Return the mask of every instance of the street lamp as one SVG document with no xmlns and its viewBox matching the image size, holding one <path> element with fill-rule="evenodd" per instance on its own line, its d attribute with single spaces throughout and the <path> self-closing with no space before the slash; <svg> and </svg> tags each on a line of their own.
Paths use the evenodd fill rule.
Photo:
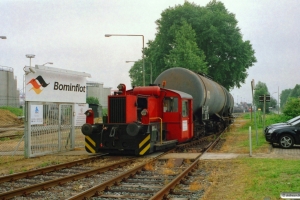
<svg viewBox="0 0 300 200">
<path fill-rule="evenodd" d="M 279 95 L 280 97 L 279 90 L 279 85 L 278 87 L 278 91 L 273 93 L 272 95 L 276 93 L 278 94 L 278 98 L 277 96 L 278 100 L 277 99 L 278 106 L 278 115 L 279 113 L 280 106 L 279 99 Z"/>
<path fill-rule="evenodd" d="M 272 95 L 277 93 L 278 92 L 273 92 L 271 96 L 274 96 Z M 278 103 L 278 102 L 277 101 L 277 103 Z M 276 106 L 277 106 L 277 105 L 276 104 Z"/>
<path fill-rule="evenodd" d="M 145 86 L 145 71 L 144 56 L 144 35 L 128 34 L 105 34 L 105 37 L 118 36 L 141 36 L 142 38 L 143 47 L 142 51 L 143 55 L 142 53 L 143 65 L 143 86 Z"/>
<path fill-rule="evenodd" d="M 35 73 L 35 71 L 31 66 L 31 58 L 33 58 L 36 56 L 32 54 L 26 54 L 25 56 L 30 59 L 30 62 L 29 71 L 26 71 L 25 69 L 26 67 L 23 68 L 24 72 L 25 72 L 23 76 L 23 98 L 24 102 L 23 109 L 23 117 L 25 114 L 25 108 L 24 108 L 26 105 L 24 96 L 26 92 L 25 89 L 25 75 L 28 75 L 31 71 L 31 73 Z"/>
<path fill-rule="evenodd" d="M 46 63 L 41 66 L 45 66 L 47 64 L 53 64 L 53 62 L 48 62 Z"/>
<path fill-rule="evenodd" d="M 6 36 L 0 36 L 1 39 L 7 39 Z"/>
<path fill-rule="evenodd" d="M 278 115 L 279 113 L 280 106 L 279 99 L 279 95 L 280 97 L 279 90 L 279 85 L 278 87 L 278 103 L 277 101 L 278 105 Z"/>
<path fill-rule="evenodd" d="M 30 68 L 31 66 L 31 58 L 34 58 L 36 56 L 32 54 L 26 54 L 26 57 L 30 59 Z"/>
</svg>

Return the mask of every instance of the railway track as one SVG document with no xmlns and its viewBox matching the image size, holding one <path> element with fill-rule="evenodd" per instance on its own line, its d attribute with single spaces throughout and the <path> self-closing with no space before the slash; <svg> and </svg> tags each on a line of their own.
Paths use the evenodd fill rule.
<svg viewBox="0 0 300 200">
<path fill-rule="evenodd" d="M 24 129 L 24 125 L 20 126 L 21 125 L 8 125 L 6 126 L 1 126 L 0 129 L 0 140 L 8 140 L 8 139 L 10 140 L 20 138 L 23 136 Z M 20 134 L 15 134 L 18 133 Z"/>
<path fill-rule="evenodd" d="M 197 188 L 197 184 L 200 180 L 199 176 L 203 178 L 203 172 L 197 169 L 198 161 L 201 156 L 215 141 L 215 137 L 211 136 L 185 145 L 181 145 L 173 149 L 168 152 L 146 157 L 116 159 L 116 157 L 110 157 L 104 160 L 99 157 L 95 156 L 91 158 L 58 165 L 27 172 L 1 177 L 0 178 L 0 199 L 42 199 L 46 197 L 50 199 L 89 199 L 93 197 L 109 199 L 123 198 L 130 199 L 154 199 L 181 198 L 182 195 L 191 197 L 200 198 L 204 191 L 200 189 L 193 190 L 191 187 Z M 164 158 L 167 154 L 176 152 L 190 152 L 197 153 L 196 157 L 188 159 L 179 157 L 174 159 Z M 94 163 L 89 165 L 86 163 Z"/>
<path fill-rule="evenodd" d="M 96 199 L 151 199 L 155 200 L 160 199 L 174 199 L 179 198 L 198 199 L 203 195 L 203 191 L 198 189 L 200 188 L 199 182 L 201 176 L 203 179 L 203 174 L 201 170 L 197 170 L 199 159 L 201 156 L 214 142 L 209 142 L 213 137 L 207 137 L 198 141 L 194 141 L 193 144 L 182 145 L 178 148 L 172 150 L 148 162 L 142 164 L 110 180 L 72 197 L 68 200 L 85 199 L 93 199 L 92 196 Z M 165 154 L 181 151 L 185 147 L 190 147 L 196 145 L 200 151 L 196 157 L 189 159 L 180 158 L 170 159 L 163 158 Z M 193 185 L 195 189 L 192 189 Z M 195 148 L 193 148 L 194 153 Z"/>
<path fill-rule="evenodd" d="M 5 140 L 9 139 L 9 140 L 21 138 L 23 136 L 18 134 L 17 134 L 14 134 L 10 135 L 0 135 L 0 140 Z"/>
<path fill-rule="evenodd" d="M 21 173 L 0 177 L 0 199 L 8 199 L 15 198 L 20 196 L 31 198 L 41 198 L 40 190 L 44 190 L 53 187 L 65 184 L 65 183 L 74 181 L 100 173 L 104 171 L 109 171 L 115 168 L 132 163 L 135 159 L 130 158 L 128 159 L 116 159 L 114 156 L 110 159 L 101 159 L 101 156 L 93 156 L 93 157 L 76 161 L 71 162 L 47 167 L 39 169 Z M 100 164 L 99 165 L 99 161 L 105 163 L 104 166 Z"/>
</svg>

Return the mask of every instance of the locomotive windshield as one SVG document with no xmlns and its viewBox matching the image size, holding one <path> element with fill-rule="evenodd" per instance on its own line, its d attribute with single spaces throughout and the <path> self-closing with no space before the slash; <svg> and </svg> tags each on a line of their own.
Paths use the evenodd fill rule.
<svg viewBox="0 0 300 200">
<path fill-rule="evenodd" d="M 141 119 L 141 112 L 143 109 L 147 109 L 148 107 L 148 105 L 147 98 L 139 97 L 137 99 L 137 114 L 139 122 Z"/>
<path fill-rule="evenodd" d="M 178 112 L 178 98 L 176 97 L 166 97 L 164 98 L 164 102 L 163 111 L 166 112 Z"/>
<path fill-rule="evenodd" d="M 188 109 L 188 102 L 189 101 L 185 100 L 183 101 L 182 102 L 182 117 L 187 117 L 188 115 L 189 110 Z"/>
</svg>

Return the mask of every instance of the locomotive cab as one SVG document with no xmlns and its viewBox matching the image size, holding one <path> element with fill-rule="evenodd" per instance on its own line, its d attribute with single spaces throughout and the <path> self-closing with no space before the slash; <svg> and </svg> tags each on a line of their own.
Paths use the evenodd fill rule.
<svg viewBox="0 0 300 200">
<path fill-rule="evenodd" d="M 167 136 L 167 140 L 177 140 L 179 144 L 185 142 L 189 140 L 193 137 L 192 123 L 193 125 L 192 106 L 192 97 L 188 94 L 173 90 L 168 90 L 168 94 L 163 99 L 163 112 L 162 114 L 163 120 L 166 126 L 166 131 L 168 132 Z"/>
</svg>

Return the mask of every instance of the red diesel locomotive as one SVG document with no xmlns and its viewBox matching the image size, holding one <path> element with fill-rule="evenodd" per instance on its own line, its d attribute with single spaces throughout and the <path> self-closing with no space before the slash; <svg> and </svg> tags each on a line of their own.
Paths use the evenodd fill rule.
<svg viewBox="0 0 300 200">
<path fill-rule="evenodd" d="M 90 115 L 91 110 L 86 112 L 87 116 L 87 123 L 82 126 L 82 132 L 85 136 L 85 148 L 88 153 L 103 153 L 133 155 L 143 155 L 171 148 L 181 143 L 187 142 L 193 139 L 202 137 L 203 135 L 217 132 L 230 124 L 232 120 L 232 113 L 234 104 L 232 95 L 222 86 L 210 79 L 202 75 L 193 72 L 187 69 L 177 67 L 166 70 L 157 77 L 154 84 L 150 86 L 138 87 L 128 90 L 124 84 L 118 85 L 118 91 L 108 97 L 108 113 L 107 120 L 102 123 L 93 123 L 93 114 Z"/>
</svg>

